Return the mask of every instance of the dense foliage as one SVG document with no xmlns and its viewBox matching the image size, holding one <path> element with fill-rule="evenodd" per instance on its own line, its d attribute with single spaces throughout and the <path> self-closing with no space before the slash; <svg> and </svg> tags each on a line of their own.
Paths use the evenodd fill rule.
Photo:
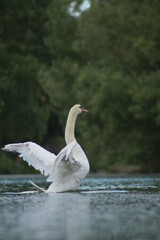
<svg viewBox="0 0 160 240">
<path fill-rule="evenodd" d="M 78 140 L 84 149 L 89 159 L 92 171 L 102 170 L 113 171 L 113 166 L 120 165 L 139 165 L 142 171 L 153 172 L 160 172 L 160 65 L 159 55 L 160 49 L 160 7 L 159 0 L 152 1 L 110 0 L 106 1 L 90 0 L 91 5 L 89 9 L 80 13 L 77 18 L 70 12 L 71 1 L 42 0 L 36 1 L 1 0 L 0 5 L 0 125 L 0 142 L 2 146 L 7 143 L 31 140 L 43 145 L 54 143 L 54 150 L 57 151 L 65 145 L 63 136 L 66 118 L 69 108 L 76 103 L 80 103 L 91 111 L 88 115 L 81 115 L 78 119 L 76 130 Z M 19 159 L 15 159 L 4 153 L 0 154 L 0 173 L 27 172 L 26 168 Z M 74 11 L 79 11 L 79 7 L 83 1 L 78 1 Z"/>
</svg>

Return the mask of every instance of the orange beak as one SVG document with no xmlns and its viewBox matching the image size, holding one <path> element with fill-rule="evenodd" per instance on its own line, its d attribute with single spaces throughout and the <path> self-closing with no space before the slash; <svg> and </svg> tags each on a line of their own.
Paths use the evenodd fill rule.
<svg viewBox="0 0 160 240">
<path fill-rule="evenodd" d="M 89 112 L 87 109 L 83 108 L 82 107 L 82 112 Z"/>
</svg>

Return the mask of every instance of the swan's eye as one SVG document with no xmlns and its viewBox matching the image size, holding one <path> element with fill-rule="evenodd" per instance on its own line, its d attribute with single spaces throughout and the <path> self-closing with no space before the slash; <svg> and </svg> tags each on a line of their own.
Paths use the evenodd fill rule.
<svg viewBox="0 0 160 240">
<path fill-rule="evenodd" d="M 82 111 L 82 106 L 80 106 L 79 107 Z"/>
</svg>

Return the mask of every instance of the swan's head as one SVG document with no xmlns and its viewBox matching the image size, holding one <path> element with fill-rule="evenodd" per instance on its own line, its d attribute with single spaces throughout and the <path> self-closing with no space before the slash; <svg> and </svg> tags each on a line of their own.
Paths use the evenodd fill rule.
<svg viewBox="0 0 160 240">
<path fill-rule="evenodd" d="M 83 112 L 88 112 L 88 110 L 84 108 L 79 104 L 74 105 L 71 109 L 71 111 L 72 111 L 76 113 L 77 113 L 77 115 Z"/>
</svg>

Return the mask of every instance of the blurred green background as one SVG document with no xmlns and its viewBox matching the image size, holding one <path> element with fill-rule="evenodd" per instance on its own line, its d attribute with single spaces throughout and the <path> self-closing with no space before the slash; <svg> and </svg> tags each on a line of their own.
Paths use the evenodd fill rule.
<svg viewBox="0 0 160 240">
<path fill-rule="evenodd" d="M 1 147 L 8 143 L 28 141 L 34 141 L 44 147 L 56 153 L 65 145 L 64 136 L 65 124 L 68 112 L 71 106 L 78 102 L 90 110 L 89 114 L 83 114 L 79 116 L 76 126 L 76 137 L 88 156 L 92 172 L 160 172 L 160 42 L 160 1 L 138 0 L 90 0 L 86 1 L 60 0 L 11 0 L 0 0 L 0 143 Z M 29 173 L 34 171 L 16 156 L 0 152 L 0 174 L 21 173 Z"/>
</svg>

